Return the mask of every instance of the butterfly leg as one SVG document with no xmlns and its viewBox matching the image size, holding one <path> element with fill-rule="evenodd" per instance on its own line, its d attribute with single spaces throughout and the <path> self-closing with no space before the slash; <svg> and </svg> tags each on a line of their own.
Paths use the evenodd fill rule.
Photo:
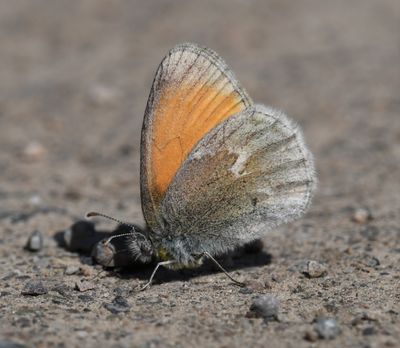
<svg viewBox="0 0 400 348">
<path fill-rule="evenodd" d="M 228 272 L 228 271 L 224 269 L 222 265 L 209 253 L 205 251 L 204 250 L 203 255 L 209 258 L 228 278 L 235 284 L 241 287 L 247 286 L 245 285 L 247 284 L 240 282 L 232 277 Z"/>
<path fill-rule="evenodd" d="M 144 286 L 139 289 L 139 291 L 143 291 L 144 290 L 150 286 L 157 271 L 160 266 L 164 266 L 176 263 L 178 261 L 172 260 L 167 260 L 169 261 L 164 261 L 157 263 L 157 264 L 151 275 L 149 280 Z"/>
</svg>

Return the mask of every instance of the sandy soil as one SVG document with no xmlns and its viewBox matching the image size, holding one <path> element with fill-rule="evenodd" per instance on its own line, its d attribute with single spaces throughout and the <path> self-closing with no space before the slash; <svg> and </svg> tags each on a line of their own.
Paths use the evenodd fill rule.
<svg viewBox="0 0 400 348">
<path fill-rule="evenodd" d="M 2 0 L 0 4 L 0 290 L 0 347 L 96 347 L 266 347 L 391 347 L 400 346 L 400 15 L 400 3 L 396 0 L 317 1 L 158 1 L 105 1 Z M 207 266 L 199 270 L 179 272 L 161 271 L 154 286 L 146 292 L 137 293 L 131 290 L 147 279 L 153 268 L 103 273 L 93 280 L 100 268 L 91 265 L 90 258 L 59 247 L 54 236 L 81 218 L 88 209 L 102 211 L 129 221 L 142 223 L 139 189 L 139 149 L 141 121 L 152 78 L 159 61 L 169 48 L 182 41 L 193 41 L 213 48 L 226 59 L 254 100 L 283 109 L 303 127 L 306 139 L 316 158 L 319 186 L 312 208 L 303 219 L 275 230 L 265 238 L 263 252 L 225 260 L 225 264 L 236 276 L 250 284 L 245 290 L 232 285 L 223 274 Z M 268 322 L 248 315 L 251 304 L 259 294 L 270 294 L 280 300 L 278 320 Z M 342 330 L 331 340 L 317 338 L 314 321 L 321 317 L 334 318 Z M 24 249 L 25 242 L 35 229 L 44 235 L 44 248 L 35 254 Z M 307 277 L 301 270 L 308 259 L 324 264 L 327 270 L 321 277 Z M 37 280 L 42 283 L 41 296 L 23 295 Z M 369 209 L 373 218 L 356 223 L 358 209 Z M 92 289 L 83 292 L 75 289 L 75 282 L 92 281 Z M 114 225 L 103 222 L 98 227 L 111 231 Z"/>
</svg>

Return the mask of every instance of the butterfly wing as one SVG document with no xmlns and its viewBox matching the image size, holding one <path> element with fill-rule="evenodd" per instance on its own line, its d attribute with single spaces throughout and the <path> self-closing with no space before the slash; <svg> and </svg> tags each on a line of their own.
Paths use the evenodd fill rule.
<svg viewBox="0 0 400 348">
<path fill-rule="evenodd" d="M 190 257 L 185 252 L 199 253 L 207 251 L 215 255 L 225 252 L 245 243 L 264 236 L 267 231 L 281 223 L 290 221 L 303 214 L 309 205 L 316 181 L 312 156 L 305 146 L 301 132 L 284 114 L 261 105 L 255 105 L 229 118 L 209 132 L 196 146 L 178 172 L 169 188 L 162 205 L 162 212 L 169 235 L 173 243 L 166 242 L 166 247 L 183 260 Z"/>
<path fill-rule="evenodd" d="M 171 182 L 180 167 L 199 140 L 219 123 L 249 106 L 251 102 L 245 91 L 240 87 L 233 74 L 224 62 L 216 53 L 209 49 L 199 47 L 193 44 L 182 44 L 172 49 L 162 61 L 156 73 L 146 109 L 142 131 L 141 150 L 141 187 L 142 207 L 145 219 L 152 231 L 156 233 L 161 231 L 160 227 L 163 223 L 160 213 L 160 205 Z"/>
</svg>

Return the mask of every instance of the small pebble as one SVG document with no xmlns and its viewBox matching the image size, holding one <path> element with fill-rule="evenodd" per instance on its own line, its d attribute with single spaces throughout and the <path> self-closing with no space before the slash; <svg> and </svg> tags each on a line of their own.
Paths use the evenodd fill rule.
<svg viewBox="0 0 400 348">
<path fill-rule="evenodd" d="M 48 289 L 45 286 L 41 281 L 28 281 L 30 282 L 26 283 L 22 291 L 21 292 L 22 295 L 26 295 L 35 296 L 46 294 L 48 293 Z"/>
<path fill-rule="evenodd" d="M 65 275 L 73 275 L 78 273 L 80 269 L 79 266 L 71 265 L 67 266 L 67 267 L 64 272 Z"/>
<path fill-rule="evenodd" d="M 275 296 L 271 295 L 261 295 L 256 298 L 253 302 L 250 307 L 250 311 L 247 313 L 247 317 L 263 318 L 265 322 L 272 321 L 278 321 L 279 304 L 279 300 Z"/>
<path fill-rule="evenodd" d="M 94 289 L 95 288 L 95 284 L 91 282 L 83 280 L 82 280 L 75 282 L 75 287 L 77 291 L 83 292 Z"/>
<path fill-rule="evenodd" d="M 23 151 L 23 155 L 26 160 L 31 161 L 37 161 L 42 159 L 46 153 L 46 149 L 43 145 L 38 142 L 34 141 L 32 141 L 27 145 Z"/>
<path fill-rule="evenodd" d="M 311 260 L 307 262 L 304 269 L 302 273 L 303 273 L 310 278 L 317 278 L 323 276 L 327 271 L 326 266 L 316 261 L 312 260 Z"/>
<path fill-rule="evenodd" d="M 341 329 L 338 323 L 334 318 L 321 317 L 316 320 L 315 330 L 317 333 L 319 338 L 322 339 L 333 339 L 337 337 L 341 332 Z"/>
<path fill-rule="evenodd" d="M 370 213 L 369 209 L 363 208 L 357 208 L 354 212 L 352 218 L 353 221 L 358 223 L 360 224 L 364 224 L 369 221 L 373 219 L 371 212 Z"/>
<path fill-rule="evenodd" d="M 36 230 L 35 230 L 30 236 L 26 244 L 25 249 L 34 252 L 40 251 L 43 247 L 43 236 L 41 232 Z"/>
<path fill-rule="evenodd" d="M 108 303 L 104 304 L 104 307 L 112 313 L 115 314 L 126 312 L 128 312 L 130 310 L 131 306 L 125 298 L 119 295 L 114 298 L 114 300 L 110 303 Z"/>
</svg>

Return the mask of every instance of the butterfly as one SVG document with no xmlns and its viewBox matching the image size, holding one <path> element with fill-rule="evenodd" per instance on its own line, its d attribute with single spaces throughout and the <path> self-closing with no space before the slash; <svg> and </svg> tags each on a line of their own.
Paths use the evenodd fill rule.
<svg viewBox="0 0 400 348">
<path fill-rule="evenodd" d="M 304 214 L 309 206 L 316 184 L 313 156 L 305 145 L 300 128 L 281 111 L 259 104 L 255 104 L 219 55 L 210 49 L 201 47 L 189 42 L 173 47 L 159 65 L 151 89 L 144 117 L 141 138 L 141 167 L 140 174 L 142 210 L 147 226 L 145 231 L 137 231 L 133 225 L 128 247 L 135 261 L 147 263 L 155 259 L 158 263 L 145 288 L 150 285 L 159 266 L 176 269 L 184 267 L 197 267 L 206 256 L 216 263 L 234 282 L 239 283 L 216 261 L 215 257 L 262 237 L 278 225 L 294 220 Z M 88 216 L 108 216 L 92 212 Z"/>
</svg>

